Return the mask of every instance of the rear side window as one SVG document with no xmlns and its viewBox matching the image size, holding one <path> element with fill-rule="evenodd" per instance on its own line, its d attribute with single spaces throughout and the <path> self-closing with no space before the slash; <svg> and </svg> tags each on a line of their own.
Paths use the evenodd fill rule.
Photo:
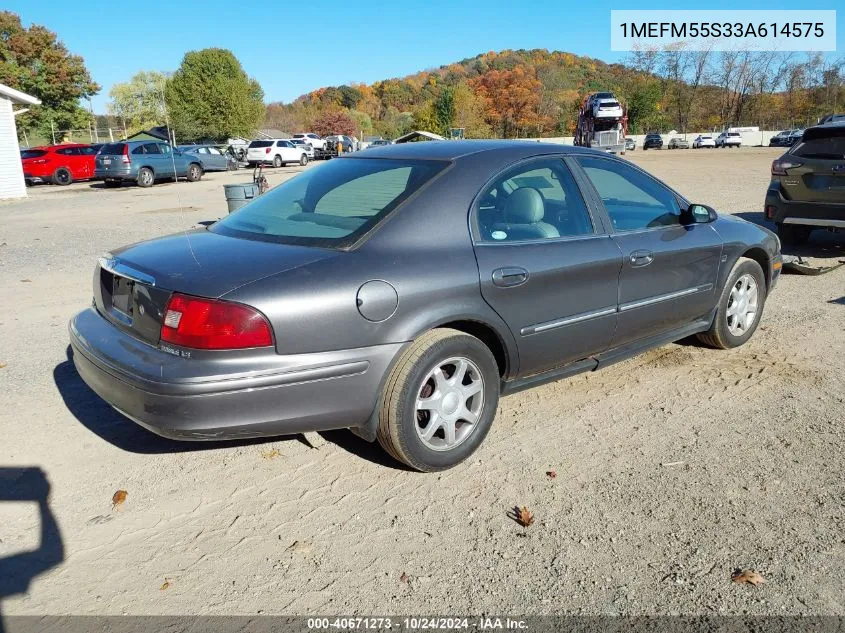
<svg viewBox="0 0 845 633">
<path fill-rule="evenodd" d="M 307 171 L 283 183 L 212 226 L 210 230 L 226 235 L 293 244 L 342 248 L 352 244 L 447 166 L 447 162 L 349 158 L 333 161 Z"/>
<path fill-rule="evenodd" d="M 46 150 L 29 149 L 27 150 L 22 150 L 20 153 L 22 159 L 26 159 L 37 158 L 41 157 L 47 154 Z"/>
<path fill-rule="evenodd" d="M 272 146 L 273 142 L 269 140 L 254 140 L 249 144 L 248 148 L 264 148 Z"/>
<path fill-rule="evenodd" d="M 642 172 L 619 161 L 599 158 L 578 158 L 580 163 L 602 200 L 614 227 L 618 231 L 628 231 L 675 225 L 680 224 L 680 206 L 673 192 Z"/>
<path fill-rule="evenodd" d="M 101 149 L 99 153 L 105 155 L 123 155 L 126 145 L 123 143 L 110 143 L 104 145 Z"/>
</svg>

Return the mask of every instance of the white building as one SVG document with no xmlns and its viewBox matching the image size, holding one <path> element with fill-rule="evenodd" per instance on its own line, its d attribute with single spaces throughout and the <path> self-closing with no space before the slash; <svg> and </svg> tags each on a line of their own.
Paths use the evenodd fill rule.
<svg viewBox="0 0 845 633">
<path fill-rule="evenodd" d="M 26 111 L 26 106 L 37 105 L 41 103 L 39 99 L 4 85 L 0 83 L 0 199 L 26 197 L 26 190 L 15 121 L 15 116 Z M 16 110 L 14 106 L 25 106 Z"/>
</svg>

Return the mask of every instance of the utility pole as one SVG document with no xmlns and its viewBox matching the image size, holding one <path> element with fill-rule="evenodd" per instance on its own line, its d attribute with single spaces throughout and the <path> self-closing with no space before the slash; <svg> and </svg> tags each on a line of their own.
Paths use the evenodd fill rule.
<svg viewBox="0 0 845 633">
<path fill-rule="evenodd" d="M 52 142 L 54 146 L 56 144 L 55 129 L 52 118 L 51 121 L 51 128 Z"/>
</svg>

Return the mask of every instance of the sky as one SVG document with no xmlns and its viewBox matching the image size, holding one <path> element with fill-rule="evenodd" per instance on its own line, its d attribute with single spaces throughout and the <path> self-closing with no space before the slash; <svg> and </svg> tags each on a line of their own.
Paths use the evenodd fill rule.
<svg viewBox="0 0 845 633">
<path fill-rule="evenodd" d="M 610 52 L 610 9 L 666 9 L 797 9 L 795 3 L 770 0 L 729 1 L 715 0 L 690 6 L 658 0 L 630 5 L 608 0 L 485 1 L 437 0 L 397 1 L 277 0 L 254 1 L 208 0 L 145 0 L 142 4 L 95 0 L 70 4 L 53 0 L 4 0 L 4 8 L 19 14 L 24 24 L 37 23 L 55 31 L 71 52 L 82 55 L 95 81 L 103 88 L 93 100 L 94 112 L 105 113 L 110 86 L 129 79 L 138 70 L 172 71 L 177 69 L 185 52 L 208 47 L 232 49 L 249 75 L 257 79 L 265 92 L 265 101 L 288 101 L 319 87 L 400 77 L 493 50 L 543 48 L 590 56 L 610 62 L 623 60 L 625 54 Z M 845 27 L 837 26 L 837 56 L 845 53 Z M 818 0 L 809 9 L 837 9 L 841 1 Z"/>
</svg>

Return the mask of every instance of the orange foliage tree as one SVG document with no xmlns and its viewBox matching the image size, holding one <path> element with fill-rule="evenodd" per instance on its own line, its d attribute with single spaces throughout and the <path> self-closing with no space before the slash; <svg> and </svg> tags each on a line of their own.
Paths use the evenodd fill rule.
<svg viewBox="0 0 845 633">
<path fill-rule="evenodd" d="M 510 70 L 492 70 L 471 80 L 470 84 L 476 93 L 485 102 L 487 119 L 491 126 L 498 131 L 503 138 L 518 136 L 527 128 L 536 126 L 542 85 L 536 77 L 536 69 L 519 65 Z"/>
</svg>

